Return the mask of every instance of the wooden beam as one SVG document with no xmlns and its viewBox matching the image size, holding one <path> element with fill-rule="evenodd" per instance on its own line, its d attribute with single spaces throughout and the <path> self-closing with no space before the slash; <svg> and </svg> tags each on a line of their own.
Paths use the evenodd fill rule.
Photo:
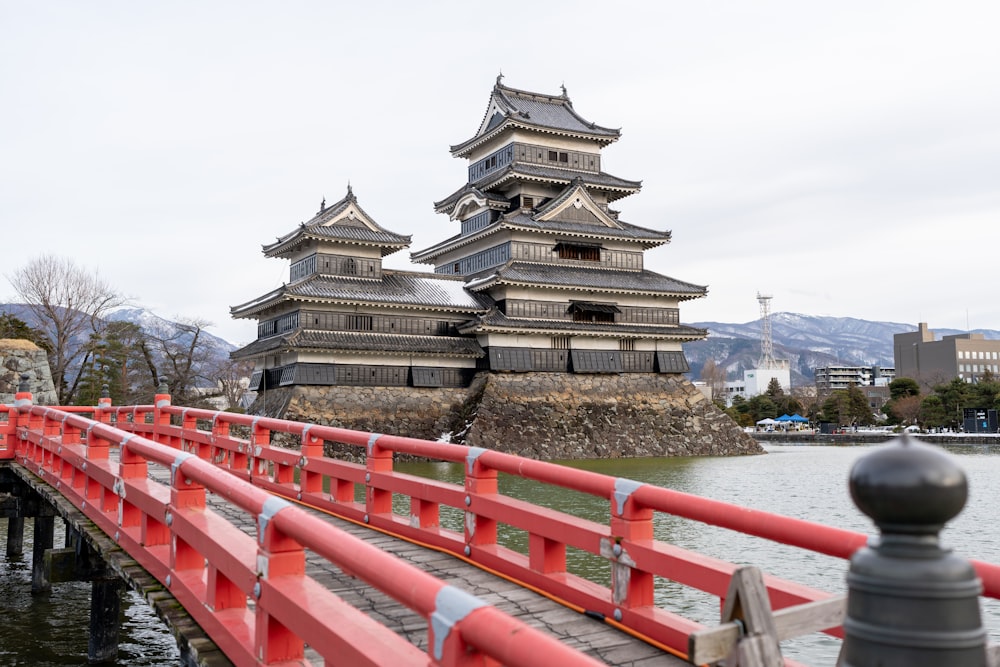
<svg viewBox="0 0 1000 667">
<path fill-rule="evenodd" d="M 846 595 L 841 595 L 826 599 L 785 608 L 772 613 L 774 628 L 778 642 L 842 625 L 846 612 Z M 689 638 L 689 660 L 695 664 L 713 663 L 726 658 L 740 640 L 743 624 L 733 621 L 693 633 Z M 999 661 L 994 667 L 1000 667 Z"/>
</svg>

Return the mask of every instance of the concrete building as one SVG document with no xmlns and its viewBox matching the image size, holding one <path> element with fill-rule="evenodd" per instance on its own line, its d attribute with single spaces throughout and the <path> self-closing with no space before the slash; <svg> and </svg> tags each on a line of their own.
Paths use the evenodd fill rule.
<svg viewBox="0 0 1000 667">
<path fill-rule="evenodd" d="M 887 386 L 896 376 L 894 368 L 887 368 L 876 366 L 837 366 L 814 368 L 814 380 L 819 396 L 835 390 L 847 390 L 850 386 L 869 387 Z"/>
<path fill-rule="evenodd" d="M 948 382 L 957 377 L 969 383 L 974 383 L 987 372 L 1000 377 L 1000 340 L 987 340 L 982 334 L 968 333 L 945 336 L 938 340 L 926 323 L 919 323 L 917 331 L 894 335 L 894 359 L 897 376 L 915 379 L 925 391 L 937 384 Z"/>
</svg>

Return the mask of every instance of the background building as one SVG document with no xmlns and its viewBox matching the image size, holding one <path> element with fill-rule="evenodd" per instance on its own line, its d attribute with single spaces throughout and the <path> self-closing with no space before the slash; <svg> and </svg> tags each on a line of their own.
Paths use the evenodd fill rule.
<svg viewBox="0 0 1000 667">
<path fill-rule="evenodd" d="M 916 380 L 925 391 L 938 384 L 948 382 L 956 377 L 973 384 L 985 373 L 989 372 L 995 377 L 1000 375 L 1000 340 L 987 340 L 982 334 L 968 333 L 945 336 L 938 341 L 926 323 L 919 323 L 917 331 L 894 335 L 894 363 L 897 377 L 906 377 Z"/>
<path fill-rule="evenodd" d="M 871 386 L 888 386 L 896 376 L 894 368 L 887 368 L 876 366 L 842 366 L 838 365 L 818 368 L 813 369 L 817 394 L 822 395 L 835 390 L 845 390 L 852 386 L 862 387 Z"/>
</svg>

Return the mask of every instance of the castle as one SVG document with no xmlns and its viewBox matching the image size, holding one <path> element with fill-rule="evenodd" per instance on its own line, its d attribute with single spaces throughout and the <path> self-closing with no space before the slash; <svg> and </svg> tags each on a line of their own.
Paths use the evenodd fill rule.
<svg viewBox="0 0 1000 667">
<path fill-rule="evenodd" d="M 670 453 L 652 442 L 673 428 L 643 418 L 623 430 L 638 431 L 645 427 L 661 431 L 644 435 L 611 433 L 624 417 L 663 409 L 663 401 L 644 402 L 657 394 L 673 396 L 669 410 L 690 414 L 690 406 L 703 401 L 681 374 L 689 370 L 682 349 L 683 342 L 700 340 L 708 333 L 680 323 L 679 302 L 706 296 L 706 288 L 644 269 L 644 251 L 671 242 L 671 233 L 629 224 L 610 206 L 639 190 L 642 183 L 617 177 L 602 170 L 601 150 L 621 136 L 578 115 L 564 89 L 558 96 L 523 91 L 504 85 L 499 76 L 477 132 L 468 140 L 451 147 L 452 156 L 468 161 L 468 182 L 433 206 L 456 223 L 457 234 L 429 248 L 410 253 L 412 262 L 434 265 L 433 273 L 383 268 L 383 257 L 409 247 L 411 238 L 383 227 L 362 208 L 353 191 L 262 249 L 265 255 L 290 261 L 289 281 L 278 289 L 230 310 L 234 318 L 255 318 L 258 322 L 258 339 L 232 354 L 255 360 L 250 388 L 259 392 L 256 410 L 270 414 L 428 438 L 458 432 L 468 444 L 534 437 L 570 437 L 583 451 L 560 452 L 573 457 Z M 483 419 L 520 421 L 522 434 L 500 433 Z M 601 414 L 611 399 L 615 412 L 592 420 L 596 408 Z M 553 458 L 553 451 L 537 451 L 538 457 Z M 708 420 L 724 429 L 724 417 Z"/>
</svg>

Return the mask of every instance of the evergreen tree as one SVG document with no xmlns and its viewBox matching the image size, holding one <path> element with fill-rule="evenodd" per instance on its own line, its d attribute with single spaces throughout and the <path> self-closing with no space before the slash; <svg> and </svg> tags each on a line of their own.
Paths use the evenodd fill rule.
<svg viewBox="0 0 1000 667">
<path fill-rule="evenodd" d="M 48 353 L 52 351 L 51 343 L 43 332 L 31 327 L 25 322 L 11 314 L 3 312 L 0 316 L 0 339 L 22 339 L 31 341 L 43 349 Z"/>
</svg>

